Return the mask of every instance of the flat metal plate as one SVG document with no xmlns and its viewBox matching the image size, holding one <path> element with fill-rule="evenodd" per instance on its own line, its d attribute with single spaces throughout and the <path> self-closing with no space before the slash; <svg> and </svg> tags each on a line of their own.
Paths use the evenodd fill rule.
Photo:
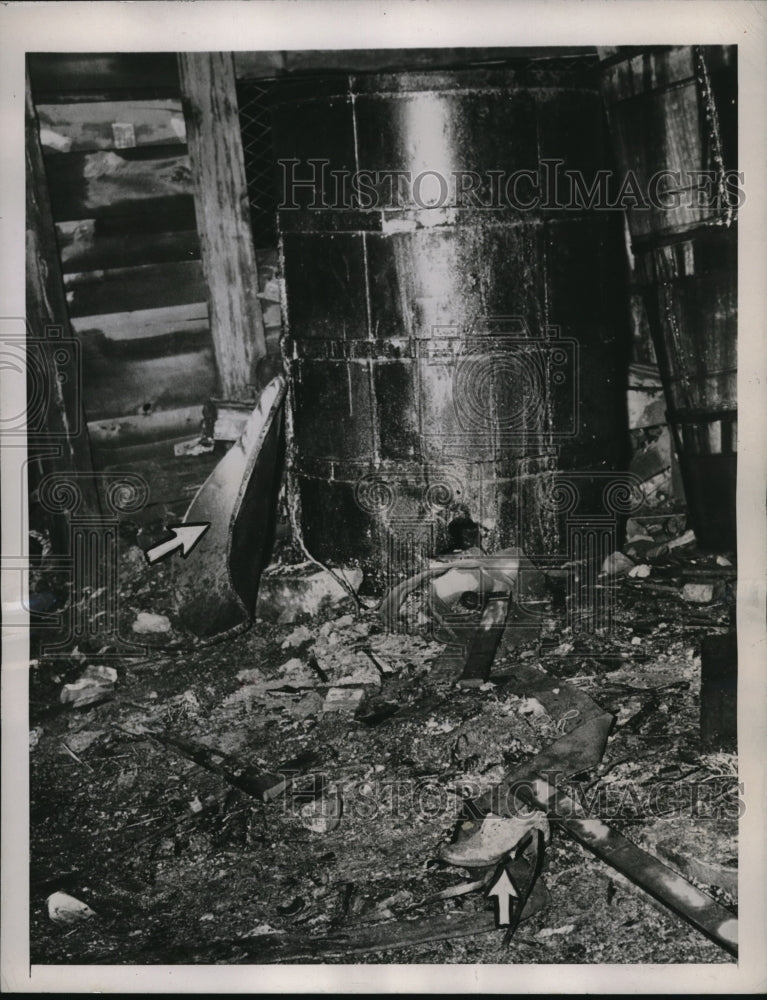
<svg viewBox="0 0 767 1000">
<path fill-rule="evenodd" d="M 253 618 L 261 573 L 268 561 L 274 536 L 278 482 L 284 449 L 284 438 L 282 406 L 286 387 L 285 379 L 279 375 L 265 387 L 241 437 L 227 453 L 197 493 L 183 520 L 190 523 L 210 522 L 210 528 L 185 560 L 179 561 L 175 587 L 179 608 L 179 619 L 185 628 L 203 639 L 223 635 L 246 624 Z"/>
</svg>

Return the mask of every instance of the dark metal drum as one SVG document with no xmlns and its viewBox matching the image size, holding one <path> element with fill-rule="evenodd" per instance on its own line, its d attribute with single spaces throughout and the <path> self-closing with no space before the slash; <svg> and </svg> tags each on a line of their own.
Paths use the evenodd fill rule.
<svg viewBox="0 0 767 1000">
<path fill-rule="evenodd" d="M 289 475 L 308 552 L 328 564 L 361 563 L 372 582 L 385 583 L 454 545 L 458 526 L 487 551 L 521 544 L 531 557 L 569 553 L 568 526 L 573 518 L 614 517 L 603 501 L 610 473 L 626 458 L 625 373 L 627 343 L 624 265 L 620 213 L 572 205 L 572 174 L 588 186 L 606 161 L 597 59 L 587 56 L 566 61 L 527 61 L 490 69 L 292 80 L 278 88 L 272 115 L 283 202 L 279 218 L 287 319 L 286 354 L 291 374 Z"/>
</svg>

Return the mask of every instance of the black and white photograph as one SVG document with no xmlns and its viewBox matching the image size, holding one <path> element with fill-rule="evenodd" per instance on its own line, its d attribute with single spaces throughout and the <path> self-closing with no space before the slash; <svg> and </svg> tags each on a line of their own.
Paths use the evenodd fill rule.
<svg viewBox="0 0 767 1000">
<path fill-rule="evenodd" d="M 333 3 L 14 4 L 0 15 L 8 27 L 3 85 L 3 305 L 0 317 L 3 625 L 3 990 L 22 992 L 227 991 L 447 992 L 757 992 L 765 988 L 765 554 L 765 142 L 767 31 L 763 9 L 746 2 Z"/>
</svg>

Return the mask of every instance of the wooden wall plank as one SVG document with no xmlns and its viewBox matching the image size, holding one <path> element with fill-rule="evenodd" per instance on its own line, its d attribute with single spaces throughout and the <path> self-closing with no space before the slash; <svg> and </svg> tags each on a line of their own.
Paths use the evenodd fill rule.
<svg viewBox="0 0 767 1000">
<path fill-rule="evenodd" d="M 97 268 L 106 269 L 188 260 L 199 260 L 200 254 L 199 236 L 195 230 L 152 234 L 149 240 L 145 234 L 101 235 L 99 231 L 99 220 L 73 220 L 56 224 L 57 238 L 61 254 L 64 275 Z"/>
<path fill-rule="evenodd" d="M 71 327 L 84 338 L 103 338 L 112 343 L 114 348 L 136 342 L 159 340 L 170 335 L 190 335 L 207 334 L 210 328 L 207 303 L 200 302 L 170 307 L 120 312 L 73 318 Z"/>
<path fill-rule="evenodd" d="M 144 150 L 100 151 L 89 153 L 56 154 L 46 157 L 46 169 L 54 219 L 60 221 L 88 218 L 105 213 L 129 212 L 131 203 L 190 195 L 192 189 L 189 157 L 177 151 L 184 147 L 171 147 L 175 151 L 170 155 L 162 155 L 169 147 L 153 147 L 150 152 L 157 154 L 150 157 L 138 155 Z"/>
<path fill-rule="evenodd" d="M 197 350 L 150 358 L 121 358 L 118 366 L 113 357 L 96 352 L 85 359 L 84 369 L 87 380 L 84 399 L 89 421 L 114 419 L 127 415 L 143 413 L 148 409 L 174 409 L 186 406 L 201 405 L 215 392 L 216 378 L 212 350 L 208 345 Z"/>
<path fill-rule="evenodd" d="M 83 53 L 68 52 L 64 53 L 30 53 L 28 57 L 33 96 L 38 103 L 46 103 L 59 95 L 71 93 L 106 92 L 115 95 L 124 91 L 136 92 L 147 91 L 166 93 L 170 96 L 178 96 L 178 77 L 176 59 L 174 53 L 144 52 Z"/>
<path fill-rule="evenodd" d="M 172 409 L 190 405 L 201 405 L 216 392 L 216 373 L 212 347 L 209 342 L 198 349 L 147 358 L 120 357 L 117 364 L 111 354 L 100 351 L 95 347 L 86 354 L 83 365 L 84 375 L 84 405 L 89 420 L 100 420 L 145 412 L 147 405 L 152 409 Z"/>
<path fill-rule="evenodd" d="M 45 151 L 61 152 L 108 150 L 137 146 L 186 144 L 185 124 L 180 101 L 170 99 L 165 101 L 118 101 L 91 103 L 38 105 L 37 110 L 40 123 L 41 143 Z M 129 131 L 119 126 L 130 126 Z"/>
<path fill-rule="evenodd" d="M 188 231 L 196 227 L 196 217 L 194 201 L 192 195 L 178 195 L 161 198 L 148 198 L 142 201 L 128 201 L 105 207 L 93 214 L 96 235 L 106 237 L 132 235 L 141 235 L 151 240 L 159 233 Z M 56 221 L 67 222 L 79 221 L 74 219 L 62 219 Z"/>
<path fill-rule="evenodd" d="M 187 118 L 189 156 L 193 169 L 194 191 L 204 270 L 209 290 L 211 329 L 222 393 L 233 398 L 246 395 L 256 380 L 255 364 L 266 352 L 263 323 L 258 297 L 258 274 L 249 215 L 249 206 L 235 84 L 234 62 L 231 53 L 186 53 L 179 56 L 179 71 Z"/>
<path fill-rule="evenodd" d="M 200 261 L 142 265 L 137 267 L 87 271 L 66 275 L 64 280 L 70 316 L 76 318 L 113 312 L 117 313 L 202 302 L 208 297 Z"/>
<path fill-rule="evenodd" d="M 113 448 L 166 438 L 179 438 L 192 436 L 201 430 L 203 400 L 199 404 L 168 410 L 153 410 L 145 414 L 136 414 L 108 419 L 89 421 L 88 428 L 91 439 L 95 446 L 102 447 L 107 446 Z"/>
</svg>

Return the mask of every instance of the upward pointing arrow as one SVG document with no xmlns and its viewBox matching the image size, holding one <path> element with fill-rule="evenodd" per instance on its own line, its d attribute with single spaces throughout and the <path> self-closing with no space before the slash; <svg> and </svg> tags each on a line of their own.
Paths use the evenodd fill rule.
<svg viewBox="0 0 767 1000">
<path fill-rule="evenodd" d="M 486 895 L 495 897 L 496 915 L 496 927 L 509 926 L 511 922 L 512 899 L 519 900 L 520 896 L 514 883 L 505 866 L 500 866 L 493 881 L 488 888 Z"/>
<path fill-rule="evenodd" d="M 182 557 L 186 558 L 197 544 L 210 526 L 210 522 L 203 523 L 185 523 L 173 525 L 169 525 L 169 529 L 172 533 L 172 537 L 146 550 L 145 556 L 150 566 L 168 557 L 175 551 L 180 549 Z"/>
</svg>

